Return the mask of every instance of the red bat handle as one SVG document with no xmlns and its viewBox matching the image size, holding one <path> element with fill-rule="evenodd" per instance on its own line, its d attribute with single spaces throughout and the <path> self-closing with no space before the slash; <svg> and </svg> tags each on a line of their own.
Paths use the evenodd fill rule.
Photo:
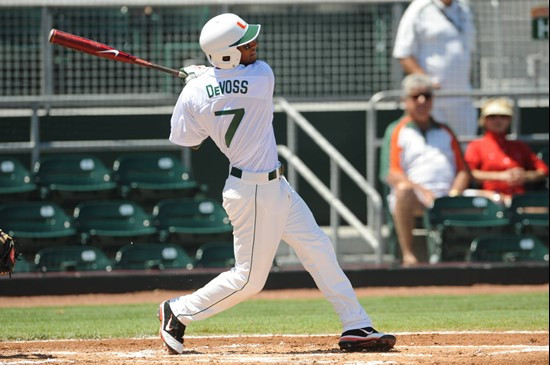
<svg viewBox="0 0 550 365">
<path fill-rule="evenodd" d="M 158 65 L 129 54 L 125 52 L 117 50 L 107 45 L 82 37 L 54 29 L 51 29 L 49 36 L 49 42 L 98 57 L 104 58 L 127 63 L 135 64 L 146 67 L 156 69 L 160 71 L 165 72 L 177 77 L 183 78 L 188 77 L 186 73 L 181 71 Z"/>
</svg>

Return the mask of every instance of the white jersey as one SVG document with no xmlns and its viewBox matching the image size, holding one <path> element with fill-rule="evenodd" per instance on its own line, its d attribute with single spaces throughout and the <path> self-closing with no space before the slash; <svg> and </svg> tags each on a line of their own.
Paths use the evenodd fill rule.
<svg viewBox="0 0 550 365">
<path fill-rule="evenodd" d="M 269 65 L 261 60 L 249 65 L 240 65 L 234 69 L 226 70 L 212 68 L 203 75 L 190 81 L 180 94 L 171 119 L 171 133 L 169 139 L 173 143 L 184 146 L 195 146 L 200 144 L 209 136 L 229 160 L 230 165 L 245 171 L 258 172 L 271 171 L 278 166 L 278 157 L 272 124 L 273 118 L 273 105 L 274 75 Z"/>
<path fill-rule="evenodd" d="M 474 48 L 475 30 L 471 13 L 468 7 L 458 0 L 454 0 L 450 6 L 446 6 L 439 0 L 414 0 L 405 11 L 399 25 L 395 41 L 393 58 L 405 58 L 411 56 L 415 57 L 420 66 L 440 84 L 442 89 L 453 90 L 470 90 L 471 54 Z"/>
</svg>

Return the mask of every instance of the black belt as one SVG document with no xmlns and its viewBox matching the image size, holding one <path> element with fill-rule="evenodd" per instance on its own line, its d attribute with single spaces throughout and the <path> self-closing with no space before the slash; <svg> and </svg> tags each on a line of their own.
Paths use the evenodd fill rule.
<svg viewBox="0 0 550 365">
<path fill-rule="evenodd" d="M 265 173 L 266 175 L 267 173 L 267 180 L 270 181 L 275 179 L 279 176 L 283 175 L 285 171 L 284 165 L 281 164 L 279 167 L 269 172 Z M 243 172 L 243 171 L 235 167 L 232 167 L 230 172 L 230 176 L 231 175 L 238 178 L 242 178 Z"/>
</svg>

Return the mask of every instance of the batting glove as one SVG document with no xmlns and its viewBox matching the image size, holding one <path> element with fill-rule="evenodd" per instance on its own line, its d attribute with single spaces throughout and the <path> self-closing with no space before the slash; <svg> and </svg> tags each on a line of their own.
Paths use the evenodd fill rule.
<svg viewBox="0 0 550 365">
<path fill-rule="evenodd" d="M 179 70 L 184 72 L 188 75 L 184 80 L 185 85 L 186 85 L 192 80 L 199 77 L 205 73 L 211 68 L 203 65 L 192 65 L 190 66 L 184 67 Z"/>
</svg>

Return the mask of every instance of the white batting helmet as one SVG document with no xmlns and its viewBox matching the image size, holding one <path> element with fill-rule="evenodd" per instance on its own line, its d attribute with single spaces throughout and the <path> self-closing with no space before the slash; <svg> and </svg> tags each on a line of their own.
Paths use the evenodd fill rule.
<svg viewBox="0 0 550 365">
<path fill-rule="evenodd" d="M 223 69 L 230 69 L 239 65 L 241 54 L 237 47 L 255 40 L 259 34 L 261 25 L 257 24 L 249 24 L 235 14 L 230 13 L 226 13 L 217 16 L 209 20 L 202 28 L 199 41 L 201 48 L 206 55 L 210 63 L 214 66 Z"/>
</svg>

